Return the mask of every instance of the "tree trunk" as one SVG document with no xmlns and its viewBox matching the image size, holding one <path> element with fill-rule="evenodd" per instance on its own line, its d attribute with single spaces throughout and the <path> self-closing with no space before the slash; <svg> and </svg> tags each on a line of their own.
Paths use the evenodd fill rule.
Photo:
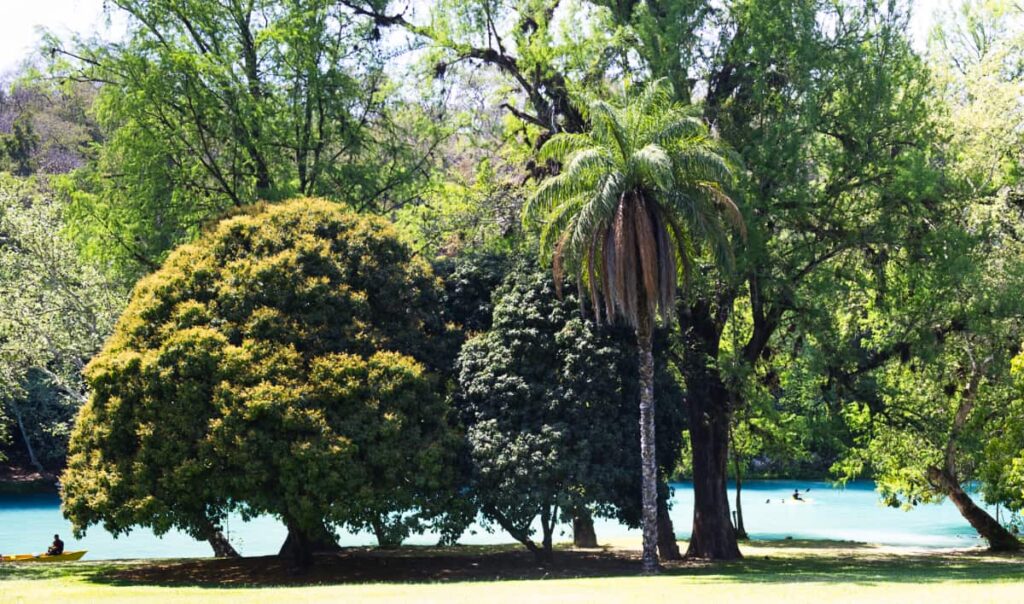
<svg viewBox="0 0 1024 604">
<path fill-rule="evenodd" d="M 489 506 L 485 506 L 484 511 L 485 515 L 493 519 L 507 532 L 515 539 L 526 547 L 528 551 L 534 555 L 538 563 L 545 564 L 549 563 L 552 558 L 550 551 L 545 551 L 543 547 L 538 547 L 530 537 L 527 527 L 520 528 L 516 526 L 495 508 Z M 542 514 L 542 526 L 546 526 Z"/>
<path fill-rule="evenodd" d="M 334 552 L 340 551 L 340 547 L 332 534 L 326 527 L 322 525 L 312 533 L 306 531 L 291 523 L 285 522 L 288 529 L 288 535 L 278 554 L 281 557 L 286 557 L 291 559 L 298 568 L 308 568 L 312 563 L 313 553 Z"/>
<path fill-rule="evenodd" d="M 222 558 L 228 557 L 233 558 L 241 557 L 224 534 L 219 526 L 210 520 L 206 520 L 201 527 L 201 533 L 199 536 L 208 542 L 213 550 L 215 557 Z"/>
<path fill-rule="evenodd" d="M 726 481 L 728 449 L 728 415 L 724 402 L 713 402 L 699 395 L 689 397 L 689 413 L 693 466 L 694 509 L 693 530 L 687 553 L 687 557 L 723 560 L 741 559 L 734 528 L 731 521 Z"/>
<path fill-rule="evenodd" d="M 402 544 L 402 531 L 388 525 L 386 518 L 377 517 L 371 521 L 371 525 L 378 542 L 378 546 L 383 549 L 396 549 Z"/>
<path fill-rule="evenodd" d="M 45 469 L 36 456 L 24 424 L 22 415 L 19 406 L 10 400 L 10 407 L 15 416 L 21 436 L 29 457 L 30 463 L 41 473 L 45 473 Z"/>
<path fill-rule="evenodd" d="M 544 505 L 541 510 L 542 542 L 541 555 L 537 558 L 544 563 L 550 563 L 553 559 L 553 542 L 552 538 L 555 522 L 555 516 L 551 507 Z"/>
<path fill-rule="evenodd" d="M 206 539 L 213 549 L 215 557 L 222 558 L 236 558 L 241 557 L 223 533 L 219 530 L 216 530 Z"/>
<path fill-rule="evenodd" d="M 733 458 L 736 483 L 735 494 L 735 510 L 736 522 L 735 529 L 737 540 L 748 540 L 749 537 L 745 529 L 741 502 L 742 482 L 742 469 L 739 456 L 734 453 Z"/>
<path fill-rule="evenodd" d="M 584 508 L 578 508 L 573 516 L 573 546 L 579 548 L 598 548 L 593 518 L 589 511 Z"/>
<path fill-rule="evenodd" d="M 645 573 L 655 573 L 658 568 L 657 545 L 658 506 L 657 501 L 657 462 L 655 452 L 654 366 L 652 333 L 653 329 L 653 319 L 642 302 L 636 333 L 639 355 L 640 409 L 640 431 L 642 475 L 643 567 Z"/>
<path fill-rule="evenodd" d="M 667 503 L 668 494 L 667 486 L 664 490 L 664 495 L 659 494 L 658 501 L 658 547 L 659 555 L 662 560 L 681 560 L 682 556 L 677 541 L 672 521 L 669 515 L 669 511 Z"/>
<path fill-rule="evenodd" d="M 695 334 L 692 325 L 684 330 L 685 349 L 682 361 L 687 387 L 686 397 L 692 453 L 694 501 L 693 529 L 686 557 L 721 560 L 742 559 L 731 517 L 727 489 L 727 474 L 729 427 L 728 393 L 717 369 L 717 353 L 712 326 L 701 330 L 713 333 Z"/>
<path fill-rule="evenodd" d="M 312 565 L 313 559 L 313 546 L 308 536 L 305 532 L 298 528 L 293 526 L 288 526 L 288 535 L 279 552 L 278 557 L 287 558 L 299 569 L 307 569 Z"/>
<path fill-rule="evenodd" d="M 975 504 L 968 494 L 962 489 L 958 481 L 948 472 L 931 466 L 928 470 L 928 479 L 951 499 L 961 514 L 982 537 L 987 540 L 992 551 L 1020 551 L 1024 545 L 1011 533 L 984 510 Z"/>
</svg>

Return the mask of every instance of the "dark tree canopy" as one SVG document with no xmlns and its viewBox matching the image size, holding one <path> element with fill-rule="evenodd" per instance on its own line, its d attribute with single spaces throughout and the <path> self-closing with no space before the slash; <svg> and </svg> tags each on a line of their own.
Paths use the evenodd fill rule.
<svg viewBox="0 0 1024 604">
<path fill-rule="evenodd" d="M 550 555 L 552 530 L 559 519 L 568 520 L 580 509 L 622 518 L 634 526 L 639 523 L 639 497 L 640 469 L 636 370 L 637 360 L 630 329 L 600 328 L 580 318 L 575 293 L 559 300 L 549 274 L 524 261 L 511 271 L 495 294 L 492 329 L 469 340 L 462 349 L 456 405 L 467 434 L 472 460 L 473 493 L 484 515 L 543 558 Z M 677 404 L 659 407 L 659 430 L 662 473 L 670 472 L 679 454 L 682 410 Z M 658 387 L 668 394 L 679 396 L 678 388 L 663 362 L 658 364 Z M 531 526 L 539 516 L 543 533 L 540 544 L 534 542 Z"/>
<path fill-rule="evenodd" d="M 394 514 L 418 506 L 420 495 L 443 490 L 450 446 L 445 407 L 433 374 L 444 357 L 431 347 L 445 338 L 438 312 L 439 286 L 426 265 L 414 259 L 386 222 L 348 212 L 332 202 L 304 199 L 264 208 L 226 220 L 195 243 L 179 248 L 159 271 L 139 282 L 112 338 L 85 371 L 93 395 L 81 411 L 71 442 L 69 464 L 62 481 L 65 512 L 80 533 L 97 522 L 116 535 L 140 524 L 162 532 L 177 527 L 206 539 L 232 508 L 247 516 L 268 513 L 279 517 L 304 544 L 326 527 L 344 525 L 357 529 L 394 521 Z"/>
</svg>

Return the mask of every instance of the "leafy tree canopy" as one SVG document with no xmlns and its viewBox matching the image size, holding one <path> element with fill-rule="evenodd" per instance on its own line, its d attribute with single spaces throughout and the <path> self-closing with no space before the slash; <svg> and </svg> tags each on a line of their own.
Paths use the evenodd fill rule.
<svg viewBox="0 0 1024 604">
<path fill-rule="evenodd" d="M 161 533 L 177 526 L 198 538 L 210 538 L 230 510 L 237 509 L 246 517 L 269 513 L 283 520 L 303 551 L 327 525 L 359 529 L 401 520 L 400 513 L 429 507 L 425 494 L 443 491 L 451 446 L 444 404 L 434 375 L 446 362 L 438 347 L 446 335 L 438 314 L 439 286 L 426 265 L 414 259 L 386 222 L 352 213 L 329 201 L 303 199 L 259 209 L 223 222 L 195 243 L 177 249 L 158 272 L 140 281 L 113 335 L 84 372 L 93 393 L 80 414 L 72 439 L 68 468 L 62 479 L 65 512 L 80 533 L 97 522 L 116 535 L 140 524 Z"/>
<path fill-rule="evenodd" d="M 489 330 L 467 341 L 459 359 L 459 388 L 454 399 L 468 439 L 472 463 L 473 494 L 484 515 L 541 556 L 550 556 L 552 533 L 559 519 L 570 519 L 580 510 L 592 509 L 603 515 L 618 516 L 635 527 L 640 521 L 639 489 L 640 471 L 636 370 L 637 361 L 629 329 L 600 328 L 580 317 L 575 293 L 558 298 L 551 277 L 524 261 L 511 271 L 494 295 L 493 322 Z M 659 461 L 663 478 L 670 473 L 678 456 L 681 431 L 681 409 L 674 404 L 658 409 Z M 663 360 L 659 359 L 658 386 L 667 396 L 680 393 Z M 543 536 L 539 544 L 533 542 L 533 523 L 540 518 Z"/>
<path fill-rule="evenodd" d="M 85 364 L 100 348 L 104 339 L 110 334 L 117 316 L 124 303 L 124 291 L 102 275 L 96 266 L 81 260 L 73 243 L 63 232 L 65 207 L 46 185 L 40 181 L 19 179 L 0 173 L 0 342 L 0 403 L 19 429 L 19 439 L 26 450 L 29 461 L 39 469 L 61 467 L 71 419 L 84 399 L 84 385 L 80 373 Z"/>
<path fill-rule="evenodd" d="M 115 263 L 117 268 L 133 278 L 156 267 L 168 249 L 196 235 L 206 221 L 217 219 L 224 211 L 262 200 L 277 200 L 299 195 L 317 195 L 347 203 L 359 210 L 392 211 L 416 196 L 410 185 L 422 179 L 443 126 L 417 103 L 396 103 L 394 86 L 382 69 L 387 58 L 366 22 L 329 0 L 284 3 L 268 0 L 237 2 L 119 0 L 110 5 L 128 17 L 127 39 L 114 45 L 79 42 L 67 49 L 55 38 L 49 41 L 58 60 L 52 68 L 60 77 L 99 85 L 98 99 L 93 109 L 107 139 L 96 161 L 79 173 L 71 188 L 78 238 L 89 253 Z"/>
</svg>

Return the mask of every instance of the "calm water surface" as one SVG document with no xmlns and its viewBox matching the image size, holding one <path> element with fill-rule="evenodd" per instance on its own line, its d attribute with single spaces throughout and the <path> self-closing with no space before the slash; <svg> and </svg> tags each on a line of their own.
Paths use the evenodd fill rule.
<svg viewBox="0 0 1024 604">
<path fill-rule="evenodd" d="M 974 532 L 951 503 L 921 506 L 908 512 L 881 506 L 869 480 L 851 483 L 844 489 L 833 489 L 825 482 L 783 481 L 752 481 L 743 485 L 743 505 L 746 529 L 754 539 L 783 539 L 788 536 L 795 538 L 851 540 L 890 545 L 920 547 L 966 547 L 980 544 Z M 61 516 L 57 495 L 0 495 L 0 553 L 26 553 L 44 551 L 54 533 L 60 533 L 69 550 L 87 549 L 89 559 L 209 556 L 210 547 L 179 532 L 158 537 L 143 528 L 117 538 L 94 526 L 82 540 L 72 538 L 70 524 Z M 287 534 L 284 527 L 273 518 L 261 518 L 246 523 L 235 517 L 226 526 L 230 540 L 243 555 L 264 555 L 276 553 Z M 686 539 L 691 529 L 693 496 L 691 485 L 676 483 L 671 515 L 678 537 Z M 467 544 L 507 543 L 513 540 L 501 531 L 489 532 L 478 526 L 472 526 L 460 541 Z M 639 537 L 639 531 L 631 530 L 614 521 L 596 520 L 599 541 L 627 536 Z M 342 545 L 373 545 L 376 541 L 370 533 L 344 533 L 340 540 Z M 410 544 L 433 544 L 437 537 L 421 535 L 408 539 Z M 798 488 L 809 501 L 804 504 L 789 503 L 794 488 Z M 563 527 L 563 540 L 572 537 L 568 527 Z"/>
</svg>

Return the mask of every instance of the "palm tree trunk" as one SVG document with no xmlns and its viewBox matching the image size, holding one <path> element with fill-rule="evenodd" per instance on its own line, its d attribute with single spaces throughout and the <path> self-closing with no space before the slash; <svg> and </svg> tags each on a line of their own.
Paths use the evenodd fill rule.
<svg viewBox="0 0 1024 604">
<path fill-rule="evenodd" d="M 647 311 L 645 304 L 641 304 L 641 309 L 636 331 L 639 355 L 640 411 L 640 429 L 642 476 L 643 563 L 643 571 L 649 573 L 657 572 L 658 567 L 657 544 L 658 540 L 657 465 L 655 450 L 654 368 L 652 332 L 653 328 L 653 319 Z"/>
</svg>

